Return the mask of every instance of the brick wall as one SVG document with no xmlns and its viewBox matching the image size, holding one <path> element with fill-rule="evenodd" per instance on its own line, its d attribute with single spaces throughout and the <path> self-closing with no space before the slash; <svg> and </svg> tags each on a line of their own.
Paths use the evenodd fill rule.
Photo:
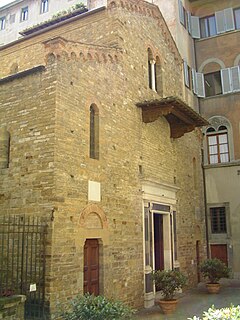
<svg viewBox="0 0 240 320">
<path fill-rule="evenodd" d="M 163 116 L 149 125 L 142 122 L 141 109 L 136 106 L 137 102 L 162 98 L 148 87 L 147 50 L 151 46 L 155 55 L 159 55 L 162 72 L 163 96 L 182 96 L 182 80 L 181 59 L 161 17 L 155 6 L 138 1 L 141 9 L 113 7 L 95 14 L 21 42 L 18 49 L 15 45 L 2 51 L 3 61 L 2 75 L 8 75 L 8 63 L 18 60 L 21 70 L 40 64 L 47 64 L 44 72 L 17 79 L 1 85 L 0 126 L 7 126 L 12 138 L 11 147 L 10 168 L 2 170 L 0 207 L 2 211 L 45 215 L 50 217 L 53 207 L 54 211 L 51 246 L 48 257 L 47 296 L 52 306 L 83 291 L 83 247 L 86 237 L 102 238 L 100 248 L 101 254 L 100 287 L 101 293 L 127 302 L 137 307 L 143 306 L 143 229 L 142 206 L 142 179 L 150 179 L 179 187 L 177 209 L 178 214 L 177 225 L 181 269 L 189 274 L 191 284 L 196 283 L 196 265 L 190 263 L 196 256 L 195 248 L 196 240 L 194 234 L 196 225 L 200 224 L 202 233 L 199 240 L 203 241 L 203 206 L 200 155 L 201 140 L 198 131 L 190 133 L 179 139 L 171 140 L 169 124 Z M 94 102 L 99 109 L 100 129 L 100 160 L 89 159 L 89 107 Z M 90 228 L 86 221 L 85 228 L 80 223 L 84 210 L 93 204 L 102 211 L 107 223 L 101 228 Z M 88 201 L 88 180 L 101 182 L 101 201 L 96 203 Z M 198 178 L 194 188 L 193 158 L 195 158 Z M 201 219 L 197 221 L 195 213 L 200 207 Z M 46 42 L 56 36 L 63 36 L 66 40 L 60 38 Z"/>
</svg>

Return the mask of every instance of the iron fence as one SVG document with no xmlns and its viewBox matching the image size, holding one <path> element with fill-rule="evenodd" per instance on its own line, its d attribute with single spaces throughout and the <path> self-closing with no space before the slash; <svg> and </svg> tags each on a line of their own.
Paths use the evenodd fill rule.
<svg viewBox="0 0 240 320">
<path fill-rule="evenodd" d="M 26 295 L 25 312 L 25 319 L 48 319 L 48 312 L 45 301 L 45 277 L 46 255 L 46 247 L 47 225 L 41 218 L 32 216 L 18 215 L 0 216 L 0 296 L 9 296 L 15 294 L 22 294 Z"/>
</svg>

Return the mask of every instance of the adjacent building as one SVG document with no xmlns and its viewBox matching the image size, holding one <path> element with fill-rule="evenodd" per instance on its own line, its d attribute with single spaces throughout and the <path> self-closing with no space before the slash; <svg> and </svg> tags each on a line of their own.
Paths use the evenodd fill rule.
<svg viewBox="0 0 240 320">
<path fill-rule="evenodd" d="M 240 30 L 240 6 L 239 1 L 202 1 L 198 0 L 186 1 L 166 1 L 156 0 L 155 2 L 159 5 L 184 60 L 184 68 L 186 91 L 186 96 L 193 92 L 198 99 L 199 113 L 208 120 L 209 124 L 203 129 L 204 139 L 204 170 L 206 190 L 207 217 L 208 249 L 210 257 L 218 257 L 232 268 L 234 277 L 239 278 L 240 266 L 239 254 L 240 236 L 238 231 L 239 227 L 240 206 L 239 195 L 240 180 L 239 161 L 239 125 L 240 117 L 239 113 L 240 83 L 240 54 L 239 50 Z"/>
<path fill-rule="evenodd" d="M 87 6 L 87 1 L 85 0 L 81 1 L 77 0 L 13 0 L 12 2 L 4 6 L 0 7 L 0 46 L 14 41 L 22 37 L 21 32 L 22 31 L 34 25 L 37 25 L 45 21 L 50 20 L 55 16 L 57 16 L 63 12 L 70 11 L 81 3 Z"/>
<path fill-rule="evenodd" d="M 136 307 L 153 305 L 155 292 L 151 279 L 151 270 L 178 268 L 189 276 L 189 286 L 194 286 L 199 280 L 198 265 L 206 256 L 204 195 L 201 152 L 202 140 L 201 127 L 209 124 L 198 112 L 197 98 L 191 93 L 187 94 L 184 79 L 183 60 L 158 6 L 144 1 L 116 1 L 107 1 L 104 7 L 95 5 L 95 9 L 59 21 L 32 28 L 23 38 L 1 47 L 0 94 L 0 208 L 1 214 L 35 216 L 44 218 L 48 227 L 46 252 L 44 301 L 53 313 L 57 302 L 64 302 L 79 293 L 90 292 L 123 300 Z M 44 282 L 34 280 L 36 285 L 36 291 Z M 26 278 L 26 288 L 33 281 Z"/>
<path fill-rule="evenodd" d="M 204 97 L 200 99 L 200 112 L 211 124 L 204 129 L 204 168 L 206 184 L 206 195 L 208 218 L 207 230 L 208 229 L 210 253 L 212 257 L 218 257 L 227 263 L 233 269 L 234 277 L 239 278 L 240 272 L 240 261 L 239 257 L 240 243 L 239 227 L 240 207 L 239 193 L 240 181 L 240 152 L 239 143 L 240 139 L 239 130 L 240 116 L 239 112 L 240 102 L 240 52 L 239 48 L 240 34 L 240 1 L 212 1 L 210 6 L 201 1 L 195 1 L 192 6 L 194 15 L 199 17 L 200 27 L 200 39 L 195 42 L 197 69 L 203 78 Z"/>
</svg>

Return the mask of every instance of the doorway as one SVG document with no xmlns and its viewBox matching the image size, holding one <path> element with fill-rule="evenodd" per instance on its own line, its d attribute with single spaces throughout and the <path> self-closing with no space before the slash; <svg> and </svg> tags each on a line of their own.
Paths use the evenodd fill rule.
<svg viewBox="0 0 240 320">
<path fill-rule="evenodd" d="M 99 295 L 99 244 L 97 239 L 87 239 L 84 246 L 84 293 L 88 293 L 96 295 L 95 296 Z"/>
<path fill-rule="evenodd" d="M 155 270 L 164 270 L 164 248 L 163 229 L 163 215 L 161 214 L 154 213 L 154 244 L 155 264 Z"/>
<path fill-rule="evenodd" d="M 200 242 L 198 239 L 196 242 L 196 257 L 197 273 L 197 280 L 199 284 L 201 280 L 200 273 Z"/>
<path fill-rule="evenodd" d="M 225 244 L 215 244 L 210 246 L 211 250 L 211 258 L 216 258 L 220 260 L 226 264 L 227 267 L 228 265 L 228 260 L 227 249 L 227 245 Z"/>
</svg>

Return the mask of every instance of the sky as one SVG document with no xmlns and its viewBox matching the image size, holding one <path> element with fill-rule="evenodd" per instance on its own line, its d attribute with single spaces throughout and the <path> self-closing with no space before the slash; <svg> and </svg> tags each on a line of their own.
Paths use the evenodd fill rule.
<svg viewBox="0 0 240 320">
<path fill-rule="evenodd" d="M 15 0 L 0 0 L 0 7 L 4 6 L 5 5 L 14 1 Z"/>
</svg>

